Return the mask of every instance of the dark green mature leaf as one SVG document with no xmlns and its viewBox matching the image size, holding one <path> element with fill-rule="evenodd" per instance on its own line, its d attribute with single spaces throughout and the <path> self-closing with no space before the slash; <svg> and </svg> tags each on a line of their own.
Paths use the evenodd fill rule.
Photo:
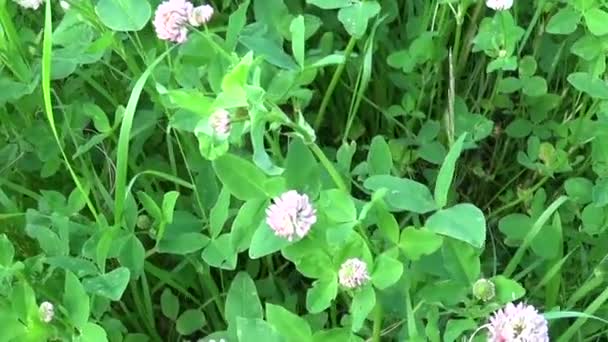
<svg viewBox="0 0 608 342">
<path fill-rule="evenodd" d="M 125 267 L 120 267 L 108 273 L 92 278 L 84 279 L 83 284 L 87 292 L 107 298 L 114 301 L 119 301 L 128 284 L 130 276 L 130 271 Z"/>
<path fill-rule="evenodd" d="M 281 306 L 275 305 L 268 303 L 266 306 L 266 319 L 270 325 L 272 325 L 283 337 L 286 341 L 301 342 L 313 342 L 312 331 L 307 321 Z"/>
<path fill-rule="evenodd" d="M 368 25 L 369 20 L 380 12 L 380 5 L 375 1 L 361 1 L 359 2 L 355 2 L 350 6 L 341 8 L 338 13 L 338 18 L 342 23 L 347 32 L 352 36 L 358 38 L 362 37 L 364 35 Z"/>
<path fill-rule="evenodd" d="M 237 253 L 232 246 L 230 234 L 222 234 L 216 239 L 211 240 L 211 241 L 202 252 L 201 256 L 205 262 L 214 267 L 230 270 L 234 270 L 236 268 L 237 258 Z"/>
<path fill-rule="evenodd" d="M 350 6 L 352 4 L 352 0 L 306 0 L 307 4 L 312 4 L 323 9 L 336 9 Z"/>
<path fill-rule="evenodd" d="M 99 0 L 95 8 L 101 22 L 109 28 L 115 31 L 140 31 L 146 24 L 151 16 L 151 7 L 147 0 Z"/>
<path fill-rule="evenodd" d="M 461 135 L 450 149 L 442 164 L 437 177 L 434 194 L 436 203 L 438 207 L 443 208 L 447 203 L 448 194 L 454 175 L 456 164 L 462 150 L 464 142 L 467 136 L 466 132 L 465 134 Z"/>
<path fill-rule="evenodd" d="M 241 200 L 246 200 L 266 198 L 266 190 L 264 187 L 267 178 L 255 165 L 248 161 L 235 155 L 230 154 L 226 154 L 213 161 L 213 166 L 216 172 L 217 176 L 227 189 L 237 198 Z"/>
<path fill-rule="evenodd" d="M 292 20 L 290 27 L 292 46 L 292 52 L 295 59 L 302 69 L 305 65 L 305 23 L 304 18 L 301 14 Z"/>
<path fill-rule="evenodd" d="M 444 240 L 442 251 L 444 266 L 447 271 L 450 275 L 452 279 L 456 280 L 463 284 L 472 284 L 479 278 L 480 270 L 480 262 L 478 252 L 471 246 L 460 241 L 448 238 Z"/>
<path fill-rule="evenodd" d="M 268 202 L 265 200 L 252 200 L 244 203 L 239 210 L 232 224 L 231 233 L 231 242 L 236 252 L 241 252 L 249 248 L 254 234 L 263 219 Z"/>
<path fill-rule="evenodd" d="M 451 237 L 468 243 L 476 248 L 481 248 L 485 242 L 486 232 L 486 222 L 482 211 L 474 205 L 465 203 L 463 204 L 458 204 L 450 208 L 441 210 L 435 213 L 427 219 L 425 225 L 429 230 L 439 234 Z"/>
<path fill-rule="evenodd" d="M 79 280 L 73 273 L 66 271 L 64 289 L 63 304 L 67 312 L 67 316 L 71 324 L 78 328 L 84 327 L 88 320 L 90 312 L 90 307 L 89 298 L 83 286 Z"/>
<path fill-rule="evenodd" d="M 132 275 L 135 279 L 139 277 L 143 271 L 145 259 L 145 251 L 144 247 L 139 239 L 137 238 L 135 234 L 132 234 L 127 240 L 124 244 L 120 252 L 119 259 L 121 265 L 127 267 L 130 271 Z"/>
<path fill-rule="evenodd" d="M 385 187 L 388 191 L 385 197 L 386 203 L 396 211 L 409 211 L 421 214 L 438 209 L 428 188 L 422 184 L 412 180 L 385 175 L 376 175 L 365 180 L 364 185 L 367 189 L 375 191 Z"/>
<path fill-rule="evenodd" d="M 180 255 L 186 255 L 197 251 L 207 246 L 210 240 L 208 236 L 200 233 L 187 233 L 173 234 L 165 234 L 165 236 L 159 243 L 157 247 L 159 253 L 164 253 Z"/>
<path fill-rule="evenodd" d="M 255 53 L 257 56 L 261 56 L 269 63 L 283 69 L 292 70 L 296 70 L 300 68 L 291 56 L 287 54 L 279 44 L 273 40 L 262 37 L 264 36 L 242 35 L 239 38 L 239 42 Z"/>
<path fill-rule="evenodd" d="M 592 190 L 594 185 L 589 179 L 580 177 L 574 177 L 566 180 L 564 184 L 564 188 L 567 194 L 571 200 L 577 203 L 582 204 L 586 204 L 592 201 Z"/>
<path fill-rule="evenodd" d="M 6 234 L 0 234 L 0 266 L 10 267 L 12 264 L 15 250 L 11 242 L 7 237 Z"/>
<path fill-rule="evenodd" d="M 62 268 L 71 272 L 75 274 L 80 277 L 99 274 L 99 271 L 95 265 L 95 264 L 88 260 L 81 258 L 66 256 L 58 256 L 54 257 L 49 257 L 45 259 L 46 263 L 52 266 Z"/>
<path fill-rule="evenodd" d="M 229 326 L 229 328 L 234 329 L 238 326 L 237 321 L 239 317 L 243 318 L 260 319 L 263 317 L 263 309 L 259 299 L 256 287 L 251 277 L 245 272 L 239 272 L 233 280 L 228 291 L 225 304 L 225 316 Z"/>
<path fill-rule="evenodd" d="M 372 140 L 368 154 L 367 158 L 368 166 L 368 171 L 370 175 L 386 175 L 390 174 L 392 168 L 393 162 L 391 152 L 389 146 L 383 136 L 375 136 Z"/>
<path fill-rule="evenodd" d="M 297 190 L 302 193 L 306 193 L 313 197 L 318 193 L 321 185 L 320 172 L 318 164 L 310 150 L 300 138 L 294 138 L 289 145 L 286 161 L 284 176 L 286 180 L 287 186 L 291 189 Z"/>
<path fill-rule="evenodd" d="M 212 238 L 216 238 L 220 234 L 227 219 L 228 219 L 230 203 L 230 193 L 225 186 L 221 191 L 216 203 L 210 212 L 209 216 L 209 220 L 211 235 Z"/>
<path fill-rule="evenodd" d="M 182 335 L 189 335 L 201 329 L 205 325 L 206 321 L 205 317 L 203 312 L 197 309 L 191 309 L 182 313 L 176 322 L 176 330 Z"/>
<path fill-rule="evenodd" d="M 176 320 L 179 313 L 179 308 L 180 306 L 178 297 L 173 294 L 170 288 L 165 288 L 162 293 L 160 298 L 161 310 L 164 316 L 174 321 Z"/>
</svg>

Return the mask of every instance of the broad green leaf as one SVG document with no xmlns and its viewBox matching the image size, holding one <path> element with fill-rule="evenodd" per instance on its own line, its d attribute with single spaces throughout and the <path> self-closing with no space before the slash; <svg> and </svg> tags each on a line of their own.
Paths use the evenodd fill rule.
<svg viewBox="0 0 608 342">
<path fill-rule="evenodd" d="M 467 331 L 474 330 L 478 325 L 474 320 L 470 319 L 452 319 L 447 322 L 445 331 L 444 332 L 442 341 L 447 342 L 451 342 L 459 340 L 463 335 Z"/>
<path fill-rule="evenodd" d="M 325 9 L 336 9 L 350 6 L 352 4 L 352 0 L 306 0 L 307 4 L 312 4 L 320 8 Z"/>
<path fill-rule="evenodd" d="M 576 29 L 579 22 L 581 18 L 581 14 L 575 10 L 570 6 L 565 6 L 556 13 L 549 21 L 545 30 L 549 33 L 556 34 L 569 34 L 573 33 Z"/>
<path fill-rule="evenodd" d="M 261 221 L 264 219 L 265 211 L 268 202 L 265 200 L 252 200 L 244 203 L 240 208 L 232 224 L 231 233 L 231 241 L 235 251 L 239 253 L 249 248 L 251 243 L 252 237 L 259 226 Z"/>
<path fill-rule="evenodd" d="M 227 219 L 228 219 L 230 203 L 230 193 L 225 186 L 220 193 L 216 203 L 210 212 L 209 216 L 209 220 L 211 235 L 212 238 L 216 238 L 220 234 Z"/>
<path fill-rule="evenodd" d="M 266 306 L 266 320 L 271 325 L 288 341 L 299 342 L 313 342 L 311 328 L 306 320 L 293 313 L 281 306 L 275 305 L 268 303 Z"/>
<path fill-rule="evenodd" d="M 49 257 L 44 260 L 47 264 L 67 270 L 75 274 L 79 277 L 94 275 L 98 275 L 99 271 L 95 265 L 95 264 L 88 260 L 81 258 L 72 257 L 68 256 L 58 256 L 54 257 Z"/>
<path fill-rule="evenodd" d="M 342 23 L 347 32 L 352 36 L 356 38 L 360 38 L 364 35 L 368 25 L 369 20 L 380 12 L 380 5 L 375 1 L 359 1 L 354 3 L 350 6 L 341 8 L 338 13 L 338 18 Z"/>
<path fill-rule="evenodd" d="M 74 326 L 80 329 L 83 328 L 88 321 L 90 312 L 90 307 L 89 298 L 83 286 L 79 280 L 72 272 L 66 271 L 65 278 L 63 301 L 63 305 L 67 312 L 67 317 Z"/>
<path fill-rule="evenodd" d="M 521 82 L 518 78 L 512 77 L 506 77 L 501 79 L 500 79 L 497 90 L 501 93 L 506 94 L 510 94 L 517 91 L 521 88 Z"/>
<path fill-rule="evenodd" d="M 605 81 L 599 78 L 595 77 L 588 73 L 584 72 L 576 72 L 571 74 L 567 78 L 568 82 L 578 90 L 587 94 L 593 98 L 608 100 L 608 86 Z"/>
<path fill-rule="evenodd" d="M 495 290 L 496 296 L 495 300 L 504 305 L 505 304 L 516 301 L 524 296 L 527 291 L 517 282 L 501 275 L 499 275 L 490 279 L 495 285 Z"/>
<path fill-rule="evenodd" d="M 124 267 L 120 267 L 108 273 L 96 277 L 84 279 L 83 281 L 83 285 L 87 292 L 107 298 L 114 301 L 119 301 L 128 284 L 130 276 L 130 270 Z"/>
<path fill-rule="evenodd" d="M 183 233 L 179 234 L 165 234 L 165 236 L 159 243 L 157 247 L 159 253 L 164 253 L 180 255 L 186 255 L 197 251 L 207 246 L 210 240 L 207 236 L 200 233 Z"/>
<path fill-rule="evenodd" d="M 522 92 L 526 95 L 532 97 L 536 97 L 541 96 L 546 94 L 548 89 L 547 83 L 545 79 L 539 76 L 534 76 L 522 79 Z"/>
<path fill-rule="evenodd" d="M 11 242 L 5 234 L 0 234 L 0 266 L 10 267 L 12 264 L 15 251 L 13 246 Z"/>
<path fill-rule="evenodd" d="M 269 63 L 283 69 L 290 70 L 299 70 L 300 66 L 293 60 L 293 58 L 284 51 L 282 46 L 275 41 L 264 37 L 266 36 L 243 34 L 239 36 L 239 42 L 257 55 L 255 56 L 261 56 Z"/>
<path fill-rule="evenodd" d="M 533 126 L 532 122 L 526 119 L 518 118 L 513 121 L 506 127 L 505 132 L 509 137 L 518 138 L 524 138 L 528 136 L 532 132 Z"/>
<path fill-rule="evenodd" d="M 187 130 L 192 132 L 199 121 L 210 116 L 213 108 L 213 99 L 196 90 L 178 89 L 167 91 L 166 95 L 170 103 L 167 107 L 181 109 L 181 112 L 176 112 L 172 118 L 172 123 L 178 122 L 189 122 L 192 127 Z M 183 125 L 176 125 L 176 126 L 185 129 L 188 127 L 180 127 Z"/>
<path fill-rule="evenodd" d="M 367 189 L 375 191 L 385 187 L 388 191 L 385 197 L 386 203 L 396 211 L 409 211 L 420 214 L 423 214 L 437 209 L 437 205 L 434 200 L 428 188 L 422 184 L 412 180 L 385 175 L 376 175 L 365 180 L 364 185 Z"/>
<path fill-rule="evenodd" d="M 225 303 L 225 314 L 226 320 L 230 329 L 236 329 L 238 318 L 261 319 L 263 316 L 263 310 L 262 305 L 258 296 L 257 290 L 252 278 L 245 272 L 239 272 L 233 280 L 228 291 Z"/>
<path fill-rule="evenodd" d="M 505 216 L 501 218 L 498 224 L 498 227 L 501 232 L 506 235 L 506 244 L 511 246 L 518 245 L 524 238 L 532 226 L 534 222 L 528 215 L 518 213 L 514 213 Z"/>
<path fill-rule="evenodd" d="M 143 271 L 144 267 L 145 257 L 145 249 L 141 242 L 134 233 L 132 234 L 124 244 L 121 249 L 120 254 L 118 258 L 121 265 L 127 267 L 130 271 L 133 278 L 135 279 L 139 277 Z"/>
<path fill-rule="evenodd" d="M 337 295 L 338 287 L 337 275 L 334 275 L 322 278 L 313 282 L 312 288 L 308 289 L 306 297 L 306 307 L 309 313 L 318 313 L 323 311 L 329 307 Z"/>
<path fill-rule="evenodd" d="M 302 69 L 305 65 L 305 25 L 304 18 L 301 14 L 293 19 L 290 26 L 291 38 L 292 52 L 295 59 Z"/>
<path fill-rule="evenodd" d="M 451 277 L 449 277 L 463 284 L 472 284 L 479 278 L 480 270 L 480 262 L 478 252 L 471 246 L 460 241 L 447 238 L 449 239 L 445 239 L 442 247 L 443 265 Z"/>
<path fill-rule="evenodd" d="M 597 36 L 602 36 L 608 33 L 608 27 L 606 24 L 608 21 L 608 13 L 598 7 L 595 7 L 590 9 L 584 13 L 585 22 L 588 28 L 591 33 Z"/>
<path fill-rule="evenodd" d="M 351 304 L 350 312 L 352 316 L 351 330 L 354 332 L 361 330 L 366 319 L 373 309 L 376 303 L 376 296 L 373 287 L 368 285 L 363 287 L 357 291 L 355 293 L 353 300 Z"/>
<path fill-rule="evenodd" d="M 264 185 L 267 179 L 265 175 L 254 165 L 248 161 L 235 155 L 230 154 L 226 154 L 213 161 L 213 166 L 216 172 L 217 176 L 224 185 L 237 199 L 246 200 L 266 198 L 266 191 Z"/>
<path fill-rule="evenodd" d="M 436 203 L 438 207 L 442 208 L 446 205 L 449 191 L 454 175 L 456 163 L 462 151 L 464 141 L 467 136 L 466 132 L 458 138 L 458 139 L 450 149 L 442 164 L 437 177 L 434 194 Z"/>
<path fill-rule="evenodd" d="M 163 291 L 160 298 L 161 311 L 164 316 L 174 321 L 176 320 L 179 313 L 180 304 L 178 297 L 173 294 L 170 288 L 166 287 Z"/>
<path fill-rule="evenodd" d="M 408 227 L 402 231 L 399 243 L 399 246 L 405 255 L 405 256 L 414 261 L 420 259 L 421 256 L 426 255 L 430 255 L 440 248 L 443 242 L 443 238 L 435 233 L 424 228 L 420 229 L 416 229 L 415 227 Z"/>
<path fill-rule="evenodd" d="M 213 267 L 215 267 L 230 270 L 234 270 L 237 262 L 237 253 L 232 246 L 230 234 L 222 234 L 216 239 L 211 240 L 211 241 L 202 252 L 201 256 L 206 263 Z"/>
<path fill-rule="evenodd" d="M 250 52 L 241 59 L 238 64 L 231 69 L 228 73 L 226 73 L 222 79 L 221 86 L 222 92 L 218 95 L 214 104 L 216 107 L 228 109 L 233 108 L 247 106 L 247 96 L 245 88 L 253 59 L 253 53 Z"/>
<path fill-rule="evenodd" d="M 297 190 L 301 193 L 306 193 L 313 197 L 318 194 L 321 184 L 319 165 L 310 150 L 300 138 L 294 138 L 290 144 L 288 150 L 285 167 L 285 172 L 284 176 L 286 180 L 287 186 L 291 189 Z"/>
<path fill-rule="evenodd" d="M 597 57 L 602 51 L 602 41 L 601 39 L 590 34 L 585 34 L 580 38 L 571 46 L 570 51 L 574 54 L 587 61 L 591 61 Z"/>
<path fill-rule="evenodd" d="M 600 180 L 593 186 L 592 191 L 592 199 L 594 204 L 599 207 L 603 207 L 608 205 L 608 177 Z"/>
<path fill-rule="evenodd" d="M 191 309 L 182 313 L 179 317 L 176 322 L 176 331 L 182 335 L 189 335 L 201 329 L 205 325 L 206 321 L 205 317 L 202 311 L 195 309 Z"/>
<path fill-rule="evenodd" d="M 225 45 L 228 51 L 233 51 L 236 47 L 238 36 L 246 25 L 247 17 L 247 11 L 249 7 L 250 0 L 246 0 L 240 4 L 237 10 L 230 14 L 228 21 L 228 26 L 227 30 L 226 35 Z"/>
<path fill-rule="evenodd" d="M 425 225 L 430 231 L 466 242 L 476 248 L 481 248 L 485 242 L 486 232 L 486 222 L 483 212 L 478 208 L 471 204 L 464 203 L 458 204 L 452 207 L 438 211 L 428 218 Z"/>
<path fill-rule="evenodd" d="M 536 72 L 537 68 L 537 64 L 536 61 L 533 56 L 527 55 L 528 56 L 524 56 L 519 62 L 519 66 L 518 69 L 520 77 L 529 77 L 533 76 Z"/>
<path fill-rule="evenodd" d="M 94 342 L 107 342 L 108 338 L 105 330 L 100 326 L 92 322 L 88 322 L 82 327 L 80 337 L 81 341 Z"/>
<path fill-rule="evenodd" d="M 586 204 L 592 201 L 592 195 L 593 183 L 589 179 L 580 177 L 568 178 L 564 183 L 564 188 L 567 194 L 571 200 L 577 203 L 582 204 Z"/>
<path fill-rule="evenodd" d="M 139 191 L 137 194 L 138 199 L 143 206 L 149 216 L 161 223 L 163 219 L 163 214 L 161 209 L 149 195 L 142 191 Z"/>
<path fill-rule="evenodd" d="M 95 7 L 95 9 L 102 23 L 109 28 L 115 31 L 138 31 L 144 28 L 152 15 L 151 7 L 147 0 L 100 0 Z"/>
<path fill-rule="evenodd" d="M 249 257 L 253 259 L 257 259 L 276 252 L 293 243 L 284 238 L 277 236 L 265 221 L 261 221 L 252 238 L 251 245 L 249 249 Z"/>
<path fill-rule="evenodd" d="M 390 174 L 393 164 L 391 152 L 389 146 L 383 136 L 375 136 L 372 140 L 368 154 L 367 159 L 368 167 L 368 171 L 370 175 L 386 175 Z"/>
<path fill-rule="evenodd" d="M 238 317 L 236 323 L 237 328 L 236 333 L 239 342 L 258 342 L 262 341 L 267 342 L 286 342 L 291 340 L 283 338 L 273 326 L 261 319 L 257 318 Z"/>
<path fill-rule="evenodd" d="M 330 220 L 340 223 L 345 222 L 351 222 L 356 220 L 356 209 L 352 197 L 347 193 L 338 189 L 332 189 L 321 192 L 319 201 L 318 202 L 318 206 L 320 207 Z"/>
<path fill-rule="evenodd" d="M 385 289 L 391 286 L 396 283 L 400 279 L 403 272 L 403 263 L 400 261 L 390 256 L 386 252 L 377 257 L 374 261 L 374 270 L 371 276 L 373 285 L 377 288 L 381 290 Z"/>
</svg>

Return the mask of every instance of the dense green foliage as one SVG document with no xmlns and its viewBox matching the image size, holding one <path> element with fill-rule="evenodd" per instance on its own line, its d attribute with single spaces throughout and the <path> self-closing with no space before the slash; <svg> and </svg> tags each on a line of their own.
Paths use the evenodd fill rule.
<svg viewBox="0 0 608 342">
<path fill-rule="evenodd" d="M 492 313 L 511 302 L 531 303 L 548 321 L 552 341 L 603 341 L 608 336 L 608 83 L 604 79 L 608 46 L 608 6 L 600 0 L 517 0 L 512 8 L 494 11 L 481 0 L 213 0 L 214 14 L 208 24 L 189 28 L 188 40 L 180 44 L 159 39 L 152 24 L 159 0 L 48 0 L 37 9 L 22 8 L 13 0 L 0 0 L 0 341 L 240 341 L 487 341 L 487 323 Z M 289 240 L 276 235 L 265 218 L 274 198 L 292 189 L 309 197 L 317 219 L 305 237 Z M 367 264 L 369 279 L 351 290 L 341 283 L 341 265 L 352 257 Z M 218 134 L 214 114 L 223 109 L 230 117 L 229 134 Z M 44 311 L 43 301 L 53 304 L 54 316 Z"/>
</svg>

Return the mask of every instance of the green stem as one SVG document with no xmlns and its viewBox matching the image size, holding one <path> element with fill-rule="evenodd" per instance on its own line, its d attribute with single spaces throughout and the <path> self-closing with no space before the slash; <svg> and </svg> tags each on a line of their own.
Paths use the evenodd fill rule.
<svg viewBox="0 0 608 342">
<path fill-rule="evenodd" d="M 571 341 L 573 336 L 581 327 L 587 320 L 589 315 L 593 315 L 608 299 L 608 287 L 602 291 L 602 292 L 584 311 L 585 316 L 579 317 L 560 337 L 557 342 Z"/>
<path fill-rule="evenodd" d="M 565 307 L 571 310 L 579 300 L 584 297 L 590 292 L 599 286 L 603 284 L 603 279 L 599 277 L 594 277 L 588 280 L 573 293 L 568 300 Z"/>
<path fill-rule="evenodd" d="M 326 170 L 338 188 L 348 193 L 349 193 L 349 190 L 345 183 L 340 174 L 329 159 L 325 155 L 318 145 L 313 142 L 310 146 L 313 153 L 314 153 Z"/>
<path fill-rule="evenodd" d="M 352 52 L 354 48 L 356 42 L 356 38 L 351 37 L 344 52 L 344 62 L 338 65 L 333 75 L 327 90 L 323 98 L 319 111 L 315 120 L 314 127 L 315 131 L 318 131 L 323 121 L 325 113 L 331 97 L 335 89 L 344 70 L 346 63 Z"/>
<path fill-rule="evenodd" d="M 519 46 L 518 53 L 520 56 L 530 36 L 533 29 L 541 14 L 544 7 L 544 2 L 545 4 L 546 0 L 540 0 L 538 4 L 536 6 L 536 10 L 532 19 L 530 22 L 524 35 Z"/>
<path fill-rule="evenodd" d="M 383 311 L 380 302 L 377 302 L 375 307 L 375 311 L 373 325 L 372 338 L 372 342 L 380 342 L 381 340 L 381 335 L 383 316 Z"/>
</svg>

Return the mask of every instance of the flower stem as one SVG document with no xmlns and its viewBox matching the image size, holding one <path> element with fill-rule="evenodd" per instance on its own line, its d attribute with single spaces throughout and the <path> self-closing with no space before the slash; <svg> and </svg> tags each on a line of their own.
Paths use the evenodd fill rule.
<svg viewBox="0 0 608 342">
<path fill-rule="evenodd" d="M 356 42 L 356 38 L 351 37 L 344 52 L 344 62 L 338 65 L 333 75 L 327 90 L 323 98 L 319 111 L 315 120 L 314 127 L 315 131 L 318 131 L 323 121 L 326 110 L 330 99 L 338 83 L 347 61 L 354 48 Z"/>
<path fill-rule="evenodd" d="M 381 332 L 383 317 L 383 312 L 382 308 L 381 303 L 377 301 L 376 304 L 375 308 L 375 312 L 373 324 L 372 337 L 372 342 L 380 342 L 381 340 Z"/>
<path fill-rule="evenodd" d="M 325 156 L 324 152 L 320 149 L 318 145 L 313 142 L 310 147 L 313 152 L 324 167 L 336 185 L 339 189 L 349 193 L 348 187 L 346 185 L 340 174 L 329 159 Z"/>
<path fill-rule="evenodd" d="M 589 316 L 594 314 L 608 299 L 608 288 L 606 288 L 585 310 L 583 315 L 578 318 L 560 337 L 557 342 L 571 341 L 574 334 L 579 331 L 581 327 L 587 320 Z"/>
</svg>

